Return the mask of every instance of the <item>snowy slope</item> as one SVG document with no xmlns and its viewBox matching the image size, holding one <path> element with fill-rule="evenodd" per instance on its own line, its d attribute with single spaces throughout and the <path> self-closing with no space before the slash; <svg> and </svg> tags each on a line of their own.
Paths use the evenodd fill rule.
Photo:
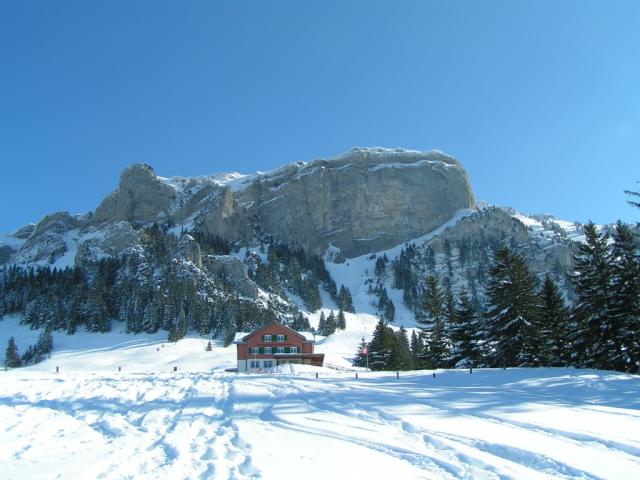
<svg viewBox="0 0 640 480">
<path fill-rule="evenodd" d="M 429 372 L 403 373 L 399 381 L 390 373 L 361 373 L 357 381 L 353 374 L 322 371 L 317 380 L 310 370 L 293 374 L 249 375 L 190 373 L 135 374 L 129 373 L 47 373 L 31 369 L 0 373 L 0 462 L 3 479 L 165 478 L 263 479 L 325 478 L 410 479 L 536 479 L 583 478 L 634 479 L 640 471 L 640 378 L 625 374 L 557 369 L 523 369 L 438 372 L 434 379 Z"/>
</svg>

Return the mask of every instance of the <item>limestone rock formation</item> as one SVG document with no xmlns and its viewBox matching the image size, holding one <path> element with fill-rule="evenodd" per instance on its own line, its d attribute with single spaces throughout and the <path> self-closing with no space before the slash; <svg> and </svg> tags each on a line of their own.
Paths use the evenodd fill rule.
<svg viewBox="0 0 640 480">
<path fill-rule="evenodd" d="M 257 285 L 249 278 L 247 268 L 241 260 L 235 257 L 220 255 L 209 255 L 203 258 L 203 264 L 207 271 L 213 275 L 226 279 L 229 283 L 233 285 L 240 294 L 246 297 L 253 298 L 257 298 L 259 291 Z"/>
<path fill-rule="evenodd" d="M 354 149 L 337 158 L 288 165 L 268 174 L 254 176 L 232 195 L 229 188 L 219 209 L 202 222 L 206 230 L 232 239 L 232 235 L 249 235 L 248 226 L 257 224 L 263 232 L 270 234 L 277 240 L 292 244 L 299 244 L 312 253 L 323 253 L 330 245 L 339 248 L 345 256 L 350 257 L 390 247 L 433 230 L 452 217 L 457 210 L 474 207 L 474 198 L 464 169 L 457 160 L 440 152 L 420 152 L 380 149 Z"/>
<path fill-rule="evenodd" d="M 36 225 L 31 233 L 19 250 L 19 255 L 31 262 L 38 262 L 46 260 L 52 263 L 67 252 L 69 248 L 66 237 L 69 231 L 76 229 L 81 225 L 82 221 L 66 212 L 58 212 L 46 216 Z"/>
<path fill-rule="evenodd" d="M 98 223 L 115 220 L 125 220 L 137 222 L 151 222 L 166 217 L 172 200 L 177 196 L 174 189 L 159 179 L 150 166 L 143 164 L 135 164 L 128 167 L 122 172 L 118 188 L 103 200 L 94 213 L 92 223 Z"/>
</svg>

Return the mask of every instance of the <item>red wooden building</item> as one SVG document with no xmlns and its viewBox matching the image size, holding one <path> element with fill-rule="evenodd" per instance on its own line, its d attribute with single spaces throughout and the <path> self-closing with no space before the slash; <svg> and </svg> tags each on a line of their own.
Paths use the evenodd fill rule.
<svg viewBox="0 0 640 480">
<path fill-rule="evenodd" d="M 243 372 L 270 369 L 282 364 L 291 363 L 306 364 L 318 366 L 323 366 L 324 354 L 314 353 L 315 338 L 311 332 L 298 332 L 278 322 L 274 321 L 250 333 L 236 333 L 234 342 L 237 346 L 237 366 L 238 372 Z"/>
</svg>

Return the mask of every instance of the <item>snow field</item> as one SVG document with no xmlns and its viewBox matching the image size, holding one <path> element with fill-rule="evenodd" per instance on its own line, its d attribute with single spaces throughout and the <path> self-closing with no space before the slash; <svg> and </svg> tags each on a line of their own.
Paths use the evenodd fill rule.
<svg viewBox="0 0 640 480">
<path fill-rule="evenodd" d="M 313 367 L 293 367 L 288 374 L 256 375 L 220 373 L 134 374 L 44 373 L 34 370 L 16 370 L 0 374 L 0 426 L 0 462 L 3 478 L 187 478 L 246 479 L 341 478 L 536 479 L 541 478 L 634 479 L 640 471 L 640 378 L 633 375 L 568 369 L 526 369 L 454 371 L 402 373 L 398 381 L 393 372 L 361 372 L 357 381 L 352 372 L 322 372 L 316 380 Z"/>
</svg>

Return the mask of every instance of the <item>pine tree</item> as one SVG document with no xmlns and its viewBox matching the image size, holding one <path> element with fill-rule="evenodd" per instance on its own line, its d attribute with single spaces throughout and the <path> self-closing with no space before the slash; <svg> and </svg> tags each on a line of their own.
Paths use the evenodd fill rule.
<svg viewBox="0 0 640 480">
<path fill-rule="evenodd" d="M 610 349 L 609 342 L 613 340 L 612 336 L 616 333 L 609 319 L 611 270 L 608 246 L 608 237 L 606 233 L 599 233 L 594 223 L 590 222 L 584 226 L 585 242 L 578 245 L 578 253 L 575 257 L 575 269 L 571 276 L 575 286 L 576 302 L 571 314 L 572 329 L 571 337 L 574 361 L 578 366 L 590 368 L 607 368 L 609 363 Z"/>
<path fill-rule="evenodd" d="M 611 288 L 609 312 L 609 320 L 612 324 L 614 338 L 610 342 L 611 347 L 609 351 L 609 368 L 636 373 L 640 370 L 640 260 L 634 239 L 634 235 L 629 226 L 618 221 L 615 227 L 611 252 Z"/>
<path fill-rule="evenodd" d="M 327 331 L 326 319 L 324 313 L 324 311 L 321 311 L 318 324 L 318 328 L 317 331 L 319 335 L 325 336 L 327 335 L 326 331 Z"/>
<path fill-rule="evenodd" d="M 364 354 L 368 347 L 364 337 L 363 337 L 358 347 L 358 352 L 357 350 L 356 356 L 353 361 L 353 366 L 362 367 L 367 367 L 368 362 L 367 359 L 367 354 Z"/>
<path fill-rule="evenodd" d="M 559 366 L 566 365 L 569 359 L 566 342 L 569 313 L 562 296 L 557 286 L 549 274 L 546 274 L 542 288 L 539 294 L 540 300 L 540 309 L 539 316 L 540 328 L 541 362 L 543 365 L 554 366 Z"/>
<path fill-rule="evenodd" d="M 380 319 L 375 328 L 371 342 L 368 344 L 369 354 L 369 366 L 371 370 L 386 370 L 390 368 L 393 350 L 393 346 L 396 342 L 395 335 L 393 331 L 387 326 L 383 319 Z"/>
<path fill-rule="evenodd" d="M 639 192 L 627 190 L 624 192 L 632 198 L 640 199 L 640 190 Z M 640 202 L 636 200 L 628 200 L 629 204 L 635 207 L 640 208 Z"/>
<path fill-rule="evenodd" d="M 10 337 L 7 346 L 5 356 L 5 366 L 8 368 L 15 368 L 21 366 L 21 360 L 18 351 L 17 346 L 15 342 L 14 337 Z"/>
<path fill-rule="evenodd" d="M 336 321 L 336 325 L 337 329 L 344 330 L 346 329 L 346 320 L 344 312 L 340 309 L 337 316 Z"/>
<path fill-rule="evenodd" d="M 407 332 L 402 325 L 401 327 L 396 333 L 396 346 L 392 356 L 391 367 L 397 370 L 409 370 L 413 369 L 413 360 L 408 337 Z"/>
<path fill-rule="evenodd" d="M 422 305 L 425 316 L 419 319 L 419 323 L 423 326 L 423 331 L 428 337 L 424 359 L 426 368 L 438 368 L 446 366 L 446 360 L 449 355 L 449 343 L 446 336 L 445 325 L 445 314 L 444 295 L 435 276 L 428 276 L 426 282 L 425 290 L 422 298 Z"/>
<path fill-rule="evenodd" d="M 334 314 L 332 310 L 330 312 L 326 319 L 325 328 L 325 335 L 330 335 L 334 333 L 335 333 L 337 325 L 336 323 L 336 319 Z"/>
<path fill-rule="evenodd" d="M 450 334 L 452 345 L 452 355 L 451 364 L 455 367 L 460 367 L 464 368 L 477 366 L 480 362 L 482 356 L 481 349 L 481 341 L 482 333 L 480 329 L 478 315 L 468 294 L 465 290 L 462 290 L 459 295 L 458 301 L 455 307 L 455 313 L 453 320 L 450 324 Z"/>
<path fill-rule="evenodd" d="M 340 309 L 346 312 L 354 313 L 355 311 L 351 294 L 350 290 L 346 286 L 342 285 L 338 294 L 338 305 Z"/>
<path fill-rule="evenodd" d="M 421 360 L 424 354 L 423 349 L 424 349 L 422 340 L 420 336 L 413 329 L 411 337 L 410 346 L 412 358 L 412 362 L 415 369 L 423 368 Z"/>
<path fill-rule="evenodd" d="M 535 366 L 539 363 L 538 352 L 539 348 L 537 310 L 537 303 L 535 293 L 536 281 L 529 271 L 523 258 L 504 247 L 496 252 L 494 263 L 490 270 L 490 278 L 486 293 L 490 303 L 490 308 L 488 312 L 489 330 L 489 340 L 493 346 L 493 351 L 490 357 L 494 366 Z"/>
</svg>

